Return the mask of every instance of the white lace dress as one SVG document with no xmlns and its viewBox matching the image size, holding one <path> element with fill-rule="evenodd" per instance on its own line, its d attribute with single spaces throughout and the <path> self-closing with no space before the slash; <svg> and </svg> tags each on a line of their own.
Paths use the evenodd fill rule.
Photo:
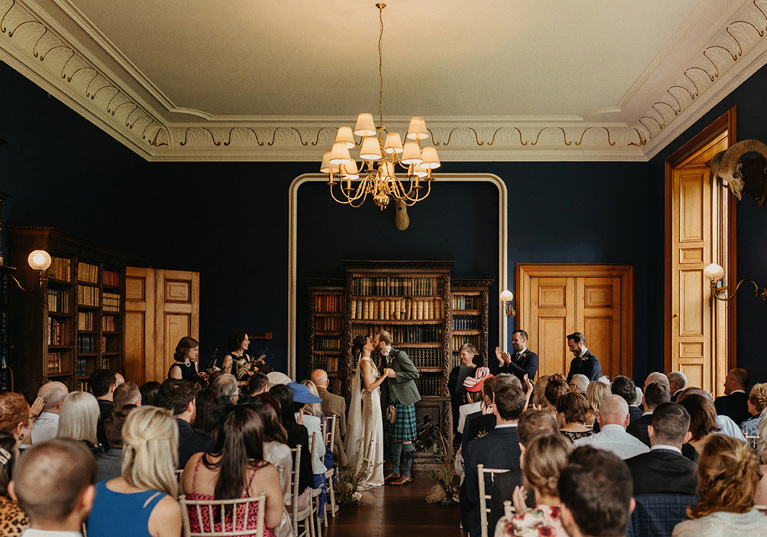
<svg viewBox="0 0 767 537">
<path fill-rule="evenodd" d="M 350 404 L 345 447 L 350 463 L 360 469 L 366 462 L 368 470 L 368 477 L 364 480 L 367 486 L 380 486 L 384 485 L 383 464 L 383 454 L 384 444 L 380 389 L 378 386 L 371 393 L 365 389 L 360 365 L 364 361 L 370 362 L 372 369 L 373 380 L 377 379 L 380 375 L 373 361 L 368 357 L 362 357 L 358 361 L 352 387 L 352 395 Z"/>
</svg>

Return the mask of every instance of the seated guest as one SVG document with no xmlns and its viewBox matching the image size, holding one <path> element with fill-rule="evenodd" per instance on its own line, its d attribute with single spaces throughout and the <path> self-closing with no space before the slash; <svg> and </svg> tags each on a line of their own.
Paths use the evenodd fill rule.
<svg viewBox="0 0 767 537">
<path fill-rule="evenodd" d="M 526 504 L 528 493 L 525 487 L 517 486 L 513 495 L 514 514 L 510 517 L 502 517 L 495 527 L 495 536 L 527 536 L 532 529 L 539 535 L 545 535 L 557 537 L 567 537 L 560 518 L 560 502 L 557 487 L 560 472 L 566 467 L 571 444 L 559 434 L 538 436 L 522 451 L 520 459 L 525 483 L 531 487 L 534 493 L 535 506 L 531 511 Z M 583 397 L 574 393 L 578 397 Z"/>
<path fill-rule="evenodd" d="M 147 406 L 132 410 L 126 419 L 122 432 L 123 439 L 122 476 L 98 483 L 92 511 L 88 519 L 87 528 L 89 537 L 179 537 L 182 525 L 180 506 L 176 500 L 178 489 L 175 472 L 178 436 L 178 426 L 168 410 L 156 407 Z"/>
<path fill-rule="evenodd" d="M 91 510 L 94 498 L 94 482 L 96 467 L 93 457 L 82 443 L 66 439 L 53 439 L 34 446 L 27 450 L 14 469 L 13 478 L 8 488 L 9 495 L 16 501 L 29 518 L 29 527 L 24 534 L 30 537 L 81 536 L 82 525 Z"/>
<path fill-rule="evenodd" d="M 99 405 L 95 397 L 89 393 L 80 391 L 74 391 L 67 395 L 62 405 L 57 436 L 61 438 L 66 438 L 81 441 L 87 446 L 92 453 L 102 452 L 106 450 L 106 445 L 99 442 L 97 436 L 97 428 L 100 412 Z"/>
<path fill-rule="evenodd" d="M 611 394 L 609 384 L 597 381 L 595 382 L 590 382 L 588 386 L 586 396 L 589 407 L 585 421 L 585 425 L 593 427 L 596 422 L 596 416 L 600 408 L 603 401 Z"/>
<path fill-rule="evenodd" d="M 268 377 L 264 373 L 260 372 L 255 372 L 250 378 L 248 382 L 248 393 L 250 397 L 254 397 L 259 394 L 268 392 L 270 388 Z"/>
<path fill-rule="evenodd" d="M 746 391 L 750 381 L 749 373 L 745 369 L 739 368 L 730 370 L 724 382 L 725 392 L 725 396 L 717 397 L 714 403 L 717 414 L 728 416 L 738 425 L 745 421 L 749 416 L 747 404 L 748 398 Z"/>
<path fill-rule="evenodd" d="M 559 398 L 560 397 L 570 392 L 568 382 L 562 375 L 556 374 L 549 379 L 545 389 L 545 400 L 546 404 L 545 409 L 556 418 L 556 403 Z"/>
<path fill-rule="evenodd" d="M 680 371 L 674 371 L 667 374 L 667 378 L 669 385 L 669 389 L 671 396 L 671 402 L 678 402 L 677 399 L 681 391 L 687 388 L 687 384 L 688 382 L 685 374 Z"/>
<path fill-rule="evenodd" d="M 625 461 L 631 472 L 633 480 L 633 494 L 674 494 L 695 495 L 697 487 L 696 464 L 682 455 L 682 445 L 692 436 L 689 431 L 690 415 L 682 405 L 667 402 L 656 407 L 651 416 L 651 424 L 648 428 L 651 444 L 650 452 L 631 457 Z"/>
<path fill-rule="evenodd" d="M 593 433 L 592 429 L 585 426 L 585 422 L 588 409 L 588 401 L 579 393 L 575 392 L 571 392 L 561 396 L 557 399 L 556 408 L 557 412 L 556 417 L 560 427 L 561 434 L 567 438 L 571 443 L 580 438 L 591 436 Z"/>
<path fill-rule="evenodd" d="M 157 398 L 161 384 L 155 381 L 150 381 L 143 384 L 140 388 L 141 397 L 142 405 L 159 406 Z"/>
<path fill-rule="evenodd" d="M 139 388 L 135 383 L 128 381 L 121 383 L 114 391 L 113 398 L 114 409 L 126 405 L 133 405 L 137 407 L 142 405 L 141 393 Z"/>
<path fill-rule="evenodd" d="M 158 403 L 164 408 L 170 410 L 178 425 L 178 467 L 183 468 L 194 453 L 209 451 L 213 446 L 213 439 L 209 434 L 199 430 L 193 429 L 191 423 L 195 422 L 196 410 L 196 400 L 197 384 L 188 381 L 173 379 L 167 379 L 163 383 L 158 394 Z"/>
<path fill-rule="evenodd" d="M 618 375 L 613 380 L 611 384 L 611 393 L 622 397 L 627 403 L 629 410 L 630 421 L 633 422 L 642 417 L 642 411 L 640 410 L 636 401 L 637 395 L 635 383 L 632 379 L 622 375 Z"/>
<path fill-rule="evenodd" d="M 707 436 L 721 431 L 716 421 L 716 411 L 713 404 L 710 400 L 703 396 L 696 393 L 679 397 L 679 404 L 683 406 L 688 412 L 691 418 L 689 430 L 691 434 L 689 444 L 693 446 L 699 455 L 702 445 Z"/>
<path fill-rule="evenodd" d="M 569 387 L 571 392 L 580 394 L 583 396 L 585 396 L 587 392 L 588 386 L 590 382 L 588 378 L 584 375 L 579 373 L 574 375 L 573 376 L 569 383 Z"/>
<path fill-rule="evenodd" d="M 493 377 L 487 377 L 482 384 L 482 392 L 483 403 L 481 410 L 467 415 L 464 420 L 464 432 L 461 438 L 461 452 L 465 449 L 466 444 L 471 440 L 475 439 L 488 433 L 495 427 L 495 422 L 496 418 L 493 412 L 493 386 L 496 382 L 503 383 L 512 383 L 516 377 L 508 374 L 500 374 Z"/>
<path fill-rule="evenodd" d="M 60 410 L 64 399 L 69 393 L 67 386 L 60 382 L 54 381 L 44 384 L 38 391 L 37 396 L 44 400 L 43 410 L 34 424 L 31 433 L 32 444 L 39 443 L 56 437 L 58 427 Z"/>
<path fill-rule="evenodd" d="M 314 485 L 312 457 L 310 451 L 309 434 L 306 427 L 297 423 L 294 410 L 293 391 L 285 385 L 273 385 L 268 394 L 276 400 L 280 408 L 280 420 L 287 433 L 287 443 L 290 448 L 296 448 L 299 444 L 301 448 L 299 479 L 299 494 L 304 494 L 307 488 L 312 490 Z"/>
<path fill-rule="evenodd" d="M 716 414 L 715 420 L 722 433 L 742 441 L 746 441 L 743 433 L 739 427 L 729 416 Z M 703 397 L 713 404 L 713 399 L 710 393 L 699 388 L 693 387 L 689 387 L 678 393 L 677 402 L 681 402 L 686 397 L 690 395 L 696 394 Z"/>
<path fill-rule="evenodd" d="M 103 427 L 103 422 L 114 409 L 113 394 L 119 383 L 116 373 L 107 369 L 96 369 L 90 376 L 88 381 L 92 394 L 97 400 L 100 412 L 97 428 L 97 435 L 98 443 L 106 444 L 106 438 Z"/>
<path fill-rule="evenodd" d="M 485 467 L 505 469 L 519 468 L 520 447 L 516 432 L 518 419 L 526 407 L 526 398 L 522 388 L 515 383 L 504 384 L 494 383 L 493 411 L 496 417 L 496 426 L 488 435 L 468 442 L 464 454 L 466 473 L 465 481 L 466 489 L 466 519 L 471 537 L 480 537 L 480 527 L 478 473 L 477 466 L 482 463 Z"/>
<path fill-rule="evenodd" d="M 484 367 L 480 367 L 475 370 L 475 375 L 464 379 L 463 386 L 466 394 L 464 403 L 458 408 L 458 420 L 457 431 L 463 435 L 465 424 L 465 419 L 467 415 L 482 411 L 483 402 L 484 402 L 482 390 L 485 380 L 493 377 L 488 368 Z"/>
<path fill-rule="evenodd" d="M 320 499 L 319 517 L 324 521 L 326 496 L 324 492 L 325 486 L 327 466 L 325 462 L 326 446 L 322 433 L 321 418 L 311 414 L 311 406 L 321 410 L 321 399 L 316 395 L 312 394 L 309 388 L 301 383 L 289 383 L 288 387 L 292 389 L 296 421 L 308 430 L 310 451 L 312 457 L 313 489 L 323 489 Z"/>
<path fill-rule="evenodd" d="M 237 379 L 234 375 L 228 374 L 222 374 L 210 385 L 217 392 L 222 405 L 227 406 L 237 404 L 239 397 L 239 391 Z"/>
<path fill-rule="evenodd" d="M 334 460 L 338 466 L 347 466 L 349 463 L 344 446 L 344 439 L 346 435 L 346 402 L 344 398 L 339 395 L 333 394 L 327 390 L 329 383 L 328 375 L 323 369 L 317 369 L 311 373 L 311 378 L 317 388 L 319 396 L 322 400 L 322 408 L 324 415 L 329 416 L 336 415 L 336 428 L 333 449 Z"/>
<path fill-rule="evenodd" d="M 559 427 L 557 422 L 548 412 L 541 410 L 527 409 L 520 417 L 518 421 L 517 434 L 521 453 L 525 450 L 535 438 L 545 435 L 559 435 Z M 514 491 L 523 484 L 522 470 L 513 468 L 507 472 L 495 475 L 491 493 L 490 507 L 491 511 L 488 517 L 488 528 L 496 528 L 498 520 L 504 515 L 504 502 L 513 500 Z M 528 492 L 528 507 L 534 507 L 534 495 Z"/>
<path fill-rule="evenodd" d="M 20 449 L 24 440 L 29 438 L 32 430 L 32 420 L 30 416 L 30 406 L 22 395 L 14 392 L 2 392 L 0 395 L 0 432 L 5 432 L 10 434 L 15 438 L 17 447 Z"/>
<path fill-rule="evenodd" d="M 21 535 L 24 530 L 29 524 L 26 514 L 20 508 L 17 503 L 10 499 L 8 492 L 8 485 L 12 478 L 13 467 L 19 456 L 19 451 L 17 445 L 16 440 L 12 434 L 7 432 L 0 432 L 0 518 L 3 537 L 17 537 Z"/>
<path fill-rule="evenodd" d="M 552 375 L 545 375 L 540 377 L 535 383 L 531 401 L 532 406 L 535 408 L 544 409 L 546 405 L 545 390 Z"/>
<path fill-rule="evenodd" d="M 663 384 L 670 393 L 668 377 L 664 373 L 660 372 L 651 372 L 646 378 L 643 387 L 643 392 L 646 392 L 648 386 L 653 383 L 658 383 Z M 643 405 L 641 400 L 639 405 L 644 412 L 646 410 Z"/>
<path fill-rule="evenodd" d="M 105 421 L 104 426 L 108 444 L 108 449 L 102 453 L 96 453 L 95 457 L 97 466 L 96 483 L 121 476 L 123 471 L 121 466 L 123 441 L 122 436 L 122 429 L 129 413 L 137 407 L 133 405 L 123 405 L 116 408 Z"/>
<path fill-rule="evenodd" d="M 649 447 L 651 444 L 648 432 L 648 427 L 652 422 L 653 411 L 660 405 L 670 401 L 670 394 L 666 385 L 662 383 L 652 383 L 646 386 L 643 398 L 643 403 L 644 411 L 641 418 L 629 424 L 626 431 L 640 440 Z"/>
<path fill-rule="evenodd" d="M 697 470 L 700 501 L 688 510 L 688 516 L 692 519 L 678 523 L 673 532 L 672 537 L 696 537 L 742 535 L 752 537 L 767 537 L 767 525 L 764 515 L 754 508 L 754 496 L 761 476 L 758 459 L 752 449 L 745 443 L 722 434 L 711 434 L 701 446 Z"/>
<path fill-rule="evenodd" d="M 558 490 L 561 503 L 561 521 L 569 537 L 612 537 L 625 535 L 629 516 L 633 506 L 631 478 L 630 473 L 624 462 L 611 453 L 588 446 L 584 446 L 576 449 L 571 453 L 566 467 L 562 470 L 558 483 Z"/>
<path fill-rule="evenodd" d="M 597 416 L 597 420 L 600 426 L 600 432 L 588 437 L 578 439 L 574 443 L 575 447 L 587 445 L 610 451 L 623 460 L 649 451 L 648 447 L 640 441 L 625 431 L 629 423 L 629 410 L 625 400 L 619 395 L 612 395 L 605 399 Z"/>
<path fill-rule="evenodd" d="M 180 479 L 181 492 L 190 500 L 224 500 L 242 498 L 256 498 L 261 491 L 266 494 L 264 519 L 265 529 L 264 535 L 274 537 L 272 530 L 280 525 L 284 508 L 278 473 L 274 466 L 263 460 L 263 424 L 257 413 L 243 405 L 230 410 L 224 419 L 217 435 L 215 447 L 208 453 L 195 454 L 188 462 Z M 224 531 L 218 522 L 198 518 L 196 508 L 189 507 L 190 529 L 194 532 Z M 250 506 L 247 520 L 238 517 L 229 531 L 241 531 L 255 528 L 259 514 L 256 502 Z"/>
<path fill-rule="evenodd" d="M 218 422 L 222 417 L 222 413 L 224 407 L 216 391 L 210 387 L 199 390 L 195 396 L 196 411 L 194 421 L 192 425 L 194 429 L 200 430 L 213 436 L 218 426 Z"/>
<path fill-rule="evenodd" d="M 758 432 L 761 412 L 767 407 L 767 383 L 758 383 L 753 386 L 749 395 L 747 406 L 750 417 L 741 424 L 741 430 L 745 436 L 756 436 Z"/>
<path fill-rule="evenodd" d="M 757 452 L 759 459 L 762 477 L 757 488 L 754 500 L 755 505 L 767 505 L 767 416 L 767 410 L 763 410 L 762 415 L 766 419 L 760 419 L 757 441 Z"/>
</svg>

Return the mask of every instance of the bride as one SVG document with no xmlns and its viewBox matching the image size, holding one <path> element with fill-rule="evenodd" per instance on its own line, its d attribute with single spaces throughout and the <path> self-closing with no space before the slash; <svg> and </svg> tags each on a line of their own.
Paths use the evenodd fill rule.
<svg viewBox="0 0 767 537">
<path fill-rule="evenodd" d="M 374 348 L 372 338 L 368 336 L 357 336 L 353 342 L 353 354 L 357 359 L 356 373 L 353 380 L 351 400 L 349 410 L 348 427 L 345 448 L 351 463 L 360 468 L 365 460 L 369 462 L 368 473 L 363 483 L 368 486 L 380 486 L 384 485 L 383 464 L 383 453 L 384 445 L 380 390 L 380 386 L 386 378 L 387 369 L 382 376 L 371 359 L 371 353 Z"/>
</svg>

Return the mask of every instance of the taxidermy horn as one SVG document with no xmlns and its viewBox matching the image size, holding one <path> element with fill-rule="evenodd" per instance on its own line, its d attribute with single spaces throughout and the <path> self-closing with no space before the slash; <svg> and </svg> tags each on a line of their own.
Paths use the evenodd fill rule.
<svg viewBox="0 0 767 537">
<path fill-rule="evenodd" d="M 399 200 L 395 200 L 396 211 L 395 218 L 395 223 L 398 230 L 403 231 L 407 229 L 409 225 L 410 221 L 409 216 L 407 212 L 407 207 L 404 202 Z"/>
<path fill-rule="evenodd" d="M 740 200 L 742 192 L 745 186 L 745 180 L 739 160 L 745 154 L 753 152 L 757 153 L 767 160 L 767 144 L 755 139 L 740 141 L 724 152 L 718 164 L 718 170 L 713 169 L 718 155 L 711 161 L 711 169 L 718 177 L 727 182 L 732 193 Z"/>
</svg>

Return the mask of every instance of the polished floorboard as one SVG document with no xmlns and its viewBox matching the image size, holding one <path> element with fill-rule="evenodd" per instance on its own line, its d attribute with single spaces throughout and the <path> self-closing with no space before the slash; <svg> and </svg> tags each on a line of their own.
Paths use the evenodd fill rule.
<svg viewBox="0 0 767 537">
<path fill-rule="evenodd" d="M 425 537 L 438 536 L 459 537 L 461 533 L 459 527 L 460 517 L 458 505 L 448 506 L 427 503 L 425 499 L 433 484 L 426 472 L 415 472 L 414 482 L 411 486 L 397 487 L 386 486 L 372 490 L 372 501 L 367 504 L 341 506 L 335 518 L 330 517 L 328 528 L 323 528 L 323 537 Z"/>
</svg>

